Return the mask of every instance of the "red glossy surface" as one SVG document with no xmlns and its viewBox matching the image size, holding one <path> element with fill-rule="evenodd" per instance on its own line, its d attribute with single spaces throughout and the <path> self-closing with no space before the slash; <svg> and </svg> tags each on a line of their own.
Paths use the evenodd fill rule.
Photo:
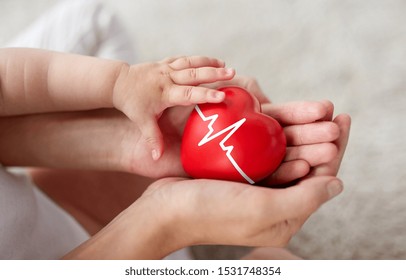
<svg viewBox="0 0 406 280">
<path fill-rule="evenodd" d="M 191 176 L 195 178 L 203 178 L 220 179 L 253 183 L 265 178 L 277 169 L 284 157 L 286 149 L 286 139 L 282 128 L 276 120 L 260 112 L 260 106 L 258 100 L 242 88 L 236 87 L 220 88 L 226 95 L 225 101 L 218 104 L 201 104 L 196 106 L 189 118 L 184 131 L 181 149 L 181 158 L 184 169 Z"/>
</svg>

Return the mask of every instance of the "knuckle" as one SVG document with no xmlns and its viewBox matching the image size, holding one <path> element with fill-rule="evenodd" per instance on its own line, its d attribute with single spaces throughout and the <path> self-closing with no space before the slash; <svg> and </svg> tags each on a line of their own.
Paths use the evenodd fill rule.
<svg viewBox="0 0 406 280">
<path fill-rule="evenodd" d="M 334 123 L 333 122 L 329 122 L 328 125 L 326 132 L 326 133 L 329 138 L 329 139 L 334 140 L 338 138 L 340 133 L 339 127 Z"/>
<path fill-rule="evenodd" d="M 176 85 L 173 84 L 163 87 L 162 97 L 161 98 L 162 104 L 164 108 L 170 107 L 176 105 L 178 105 L 179 101 L 179 100 L 182 96 L 183 98 L 184 92 L 183 90 L 179 95 L 179 89 Z M 181 97 L 178 96 L 181 94 Z"/>
<path fill-rule="evenodd" d="M 196 80 L 198 77 L 198 72 L 196 68 L 192 68 L 189 70 L 189 74 L 190 78 L 193 78 L 191 79 Z"/>
<path fill-rule="evenodd" d="M 161 68 L 160 73 L 161 76 L 167 78 L 165 77 L 169 77 L 170 79 L 171 75 L 171 72 L 166 70 L 167 69 L 162 69 Z"/>
<path fill-rule="evenodd" d="M 142 137 L 147 145 L 151 147 L 156 147 L 160 145 L 162 138 L 162 136 L 157 132 L 159 131 L 154 131 L 154 129 L 152 129 L 152 131 L 150 126 L 146 127 L 144 127 L 144 131 L 142 131 Z"/>
<path fill-rule="evenodd" d="M 190 87 L 186 87 L 183 92 L 183 99 L 187 101 L 191 101 L 193 96 L 193 91 L 194 87 L 192 86 L 188 86 Z"/>
<path fill-rule="evenodd" d="M 155 66 L 159 68 L 159 72 L 161 76 L 166 77 L 171 77 L 171 72 L 173 72 L 173 70 L 167 65 L 161 64 L 163 65 L 156 65 L 158 66 Z"/>
<path fill-rule="evenodd" d="M 305 129 L 304 125 L 300 125 L 297 130 L 296 133 L 296 141 L 298 145 L 303 145 L 305 143 L 304 132 L 305 134 Z M 294 115 L 295 114 L 294 111 L 291 111 L 291 114 Z M 291 117 L 294 118 L 293 116 Z"/>
<path fill-rule="evenodd" d="M 192 61 L 190 57 L 183 57 L 183 61 L 185 65 L 189 68 L 193 67 L 193 65 Z"/>
<path fill-rule="evenodd" d="M 152 136 L 146 136 L 145 138 L 145 142 L 150 145 L 155 145 L 159 142 L 157 138 Z"/>
<path fill-rule="evenodd" d="M 166 63 L 171 63 L 178 59 L 179 57 L 174 56 L 170 56 L 170 57 L 165 58 L 162 60 L 161 61 L 161 62 Z"/>
</svg>

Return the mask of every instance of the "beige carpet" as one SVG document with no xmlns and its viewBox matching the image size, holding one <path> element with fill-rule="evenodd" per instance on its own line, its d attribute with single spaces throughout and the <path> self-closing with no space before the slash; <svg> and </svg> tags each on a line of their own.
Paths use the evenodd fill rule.
<svg viewBox="0 0 406 280">
<path fill-rule="evenodd" d="M 140 61 L 156 60 L 169 56 L 181 54 L 204 54 L 222 58 L 239 73 L 256 77 L 268 95 L 276 102 L 329 99 L 335 103 L 337 113 L 346 112 L 351 114 L 353 123 L 350 141 L 340 175 L 345 183 L 345 192 L 338 198 L 324 206 L 309 220 L 290 244 L 291 249 L 304 258 L 313 259 L 406 259 L 406 147 L 405 110 L 406 98 L 406 2 L 402 0 L 333 0 L 329 1 L 315 0 L 268 1 L 262 0 L 217 1 L 213 0 L 190 1 L 186 0 L 156 1 L 104 0 L 120 14 L 135 42 Z M 0 0 L 0 44 L 4 43 L 55 0 Z M 200 256 L 234 258 L 233 248 L 205 248 Z"/>
</svg>

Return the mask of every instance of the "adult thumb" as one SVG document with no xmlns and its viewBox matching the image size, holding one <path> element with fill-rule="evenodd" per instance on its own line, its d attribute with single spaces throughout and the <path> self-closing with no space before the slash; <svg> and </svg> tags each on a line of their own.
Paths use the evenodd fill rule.
<svg viewBox="0 0 406 280">
<path fill-rule="evenodd" d="M 283 200 L 285 205 L 282 215 L 284 219 L 293 219 L 302 216 L 309 216 L 319 208 L 323 204 L 342 192 L 343 188 L 343 184 L 341 180 L 332 176 L 316 176 L 304 180 L 292 187 L 282 190 L 278 195 L 283 196 L 278 198 Z"/>
</svg>

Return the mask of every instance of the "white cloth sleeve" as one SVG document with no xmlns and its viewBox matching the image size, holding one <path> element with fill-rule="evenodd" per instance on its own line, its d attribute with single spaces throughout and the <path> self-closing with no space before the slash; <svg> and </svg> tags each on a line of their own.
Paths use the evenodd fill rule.
<svg viewBox="0 0 406 280">
<path fill-rule="evenodd" d="M 135 63 L 135 56 L 134 45 L 127 32 L 117 15 L 110 10 L 101 2 L 94 0 L 75 0 L 69 1 L 65 0 L 60 2 L 45 13 L 17 36 L 7 43 L 5 47 L 24 47 L 39 48 L 57 51 L 122 60 L 131 64 Z"/>
</svg>

